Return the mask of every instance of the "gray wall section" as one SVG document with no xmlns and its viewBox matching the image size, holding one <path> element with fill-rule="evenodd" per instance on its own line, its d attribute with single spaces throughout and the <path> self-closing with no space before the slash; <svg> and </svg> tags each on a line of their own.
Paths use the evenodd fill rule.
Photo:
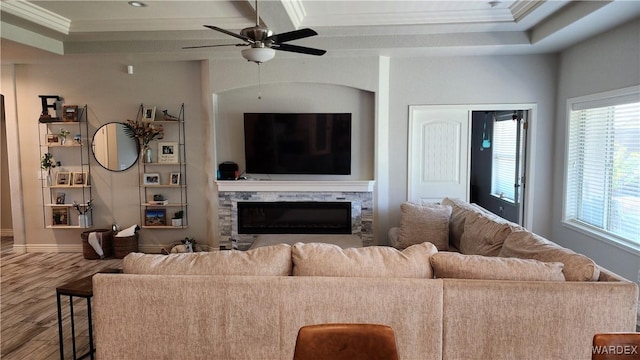
<svg viewBox="0 0 640 360">
<path fill-rule="evenodd" d="M 0 94 L 0 110 L 1 114 L 0 129 L 0 182 L 1 189 L 0 196 L 1 207 L 0 214 L 1 221 L 0 224 L 0 232 L 3 236 L 11 234 L 13 228 L 12 223 L 11 202 L 9 182 L 9 173 L 7 149 L 6 134 L 6 126 L 5 115 L 4 96 Z"/>
<path fill-rule="evenodd" d="M 640 264 L 640 248 L 634 249 L 592 236 L 565 226 L 562 222 L 563 212 L 565 155 L 567 116 L 567 100 L 574 97 L 593 94 L 640 85 L 640 18 L 588 40 L 562 52 L 559 66 L 558 93 L 555 132 L 553 185 L 553 219 L 551 240 L 591 257 L 597 263 L 633 281 L 640 282 L 639 274 Z"/>
</svg>

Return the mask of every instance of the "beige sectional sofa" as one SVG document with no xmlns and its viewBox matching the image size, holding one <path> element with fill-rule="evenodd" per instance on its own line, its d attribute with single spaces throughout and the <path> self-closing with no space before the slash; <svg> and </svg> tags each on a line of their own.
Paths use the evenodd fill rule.
<svg viewBox="0 0 640 360">
<path fill-rule="evenodd" d="M 279 244 L 246 251 L 219 251 L 208 253 L 157 255 L 131 253 L 123 260 L 123 274 L 97 274 L 94 278 L 95 339 L 98 359 L 292 359 L 298 328 L 308 324 L 343 322 L 386 324 L 394 328 L 400 359 L 590 359 L 592 336 L 599 332 L 635 331 L 638 286 L 600 267 L 587 258 L 562 248 L 515 225 L 496 218 L 476 206 L 447 198 L 443 204 L 425 207 L 403 204 L 403 218 L 394 247 L 342 248 L 336 245 L 315 243 Z"/>
</svg>

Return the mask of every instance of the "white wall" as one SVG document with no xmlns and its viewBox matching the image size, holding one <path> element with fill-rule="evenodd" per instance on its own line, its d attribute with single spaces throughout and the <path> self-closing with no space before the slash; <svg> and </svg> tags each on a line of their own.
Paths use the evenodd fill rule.
<svg viewBox="0 0 640 360">
<path fill-rule="evenodd" d="M 533 201 L 533 222 L 529 229 L 543 236 L 549 236 L 551 227 L 551 218 L 548 210 L 551 206 L 553 143 L 553 122 L 555 110 L 555 90 L 557 74 L 557 58 L 553 55 L 529 55 L 523 56 L 434 57 L 430 58 L 392 59 L 390 77 L 390 151 L 389 158 L 394 160 L 390 172 L 390 209 L 398 209 L 402 201 L 407 200 L 407 157 L 408 111 L 409 105 L 471 104 L 490 104 L 529 103 L 537 105 L 538 113 L 536 126 L 538 139 L 536 158 L 536 168 L 530 175 L 534 181 L 533 195 L 527 201 Z M 395 210 L 391 217 L 390 224 L 399 224 L 400 220 L 399 210 Z"/>
<path fill-rule="evenodd" d="M 618 89 L 640 84 L 640 20 L 636 20 L 577 45 L 563 52 L 560 57 L 560 74 L 558 86 L 558 104 L 556 114 L 554 170 L 552 239 L 560 244 L 571 248 L 592 258 L 599 264 L 631 280 L 639 282 L 638 272 L 640 268 L 640 254 L 623 247 L 615 246 L 566 227 L 561 224 L 562 214 L 563 184 L 566 138 L 566 101 L 570 98 Z"/>
<path fill-rule="evenodd" d="M 186 236 L 195 237 L 197 241 L 210 243 L 213 239 L 208 230 L 205 205 L 208 199 L 202 196 L 201 190 L 205 185 L 207 178 L 202 166 L 206 151 L 204 135 L 211 122 L 204 117 L 201 94 L 202 79 L 200 62 L 184 62 L 140 63 L 136 66 L 134 75 L 127 75 L 125 65 L 111 62 L 83 61 L 45 65 L 18 65 L 15 72 L 16 88 L 17 118 L 6 119 L 18 125 L 20 158 L 24 205 L 24 213 L 17 215 L 25 218 L 26 251 L 72 251 L 81 249 L 80 230 L 68 229 L 49 230 L 44 228 L 40 182 L 37 177 L 40 157 L 38 142 L 38 120 L 41 109 L 39 95 L 44 94 L 60 95 L 66 104 L 88 105 L 88 115 L 91 135 L 100 124 L 116 121 L 134 120 L 141 102 L 148 106 L 156 106 L 158 112 L 167 108 L 171 114 L 177 115 L 181 103 L 185 103 L 187 167 L 189 211 L 189 228 L 185 230 L 141 230 L 141 249 L 154 250 Z M 94 228 L 109 228 L 113 222 L 125 227 L 141 223 L 138 186 L 138 168 L 134 167 L 124 172 L 110 172 L 99 166 L 91 156 L 92 195 L 95 203 L 93 214 Z"/>
<path fill-rule="evenodd" d="M 6 131 L 4 112 L 4 103 L 0 105 L 0 112 L 2 110 L 0 128 L 0 205 L 0 236 L 9 236 L 13 235 L 13 230 L 11 211 L 11 195 L 9 183 L 9 170 L 7 150 Z"/>
</svg>

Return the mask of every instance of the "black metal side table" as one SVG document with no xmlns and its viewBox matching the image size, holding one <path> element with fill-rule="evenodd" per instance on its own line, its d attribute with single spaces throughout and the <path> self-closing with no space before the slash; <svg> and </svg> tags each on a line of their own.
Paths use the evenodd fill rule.
<svg viewBox="0 0 640 360">
<path fill-rule="evenodd" d="M 64 360 L 64 342 L 63 337 L 62 314 L 61 296 L 69 296 L 70 317 L 73 352 L 73 360 L 82 359 L 88 356 L 94 360 L 94 351 L 92 322 L 91 299 L 93 297 L 92 278 L 95 274 L 75 280 L 56 288 L 59 337 L 60 360 Z M 74 297 L 86 298 L 87 302 L 88 329 L 89 333 L 89 351 L 77 358 L 75 334 L 75 326 L 73 304 Z M 105 269 L 97 273 L 118 273 L 122 270 L 116 269 Z"/>
</svg>

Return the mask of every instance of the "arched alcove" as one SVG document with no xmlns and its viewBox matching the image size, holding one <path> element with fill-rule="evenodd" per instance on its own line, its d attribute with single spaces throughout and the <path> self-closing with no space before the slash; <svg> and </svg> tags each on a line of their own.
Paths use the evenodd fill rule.
<svg viewBox="0 0 640 360">
<path fill-rule="evenodd" d="M 342 85 L 286 82 L 288 83 L 274 83 L 231 89 L 217 94 L 217 110 L 214 116 L 216 145 L 216 162 L 233 161 L 239 164 L 240 172 L 244 172 L 244 152 L 243 119 L 244 113 L 352 113 L 352 148 L 351 175 L 332 176 L 328 175 L 288 175 L 272 176 L 271 179 L 312 179 L 369 180 L 374 179 L 375 96 L 373 92 Z"/>
</svg>

